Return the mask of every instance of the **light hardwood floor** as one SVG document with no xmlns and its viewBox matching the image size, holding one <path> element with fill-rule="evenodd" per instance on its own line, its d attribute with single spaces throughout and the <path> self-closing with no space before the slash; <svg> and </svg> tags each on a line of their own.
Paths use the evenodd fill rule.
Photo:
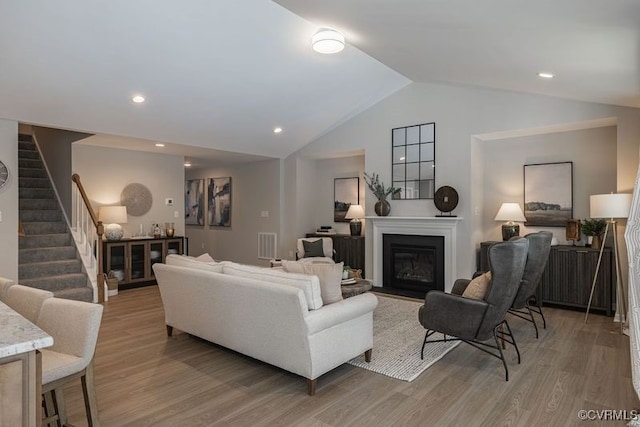
<svg viewBox="0 0 640 427">
<path fill-rule="evenodd" d="M 162 303 L 156 286 L 124 291 L 106 303 L 95 359 L 96 388 L 102 426 L 396 426 L 513 426 L 626 425 L 622 422 L 581 422 L 576 413 L 581 409 L 640 410 L 640 404 L 631 385 L 628 337 L 621 335 L 611 318 L 592 314 L 585 326 L 583 313 L 557 309 L 544 309 L 549 324 L 536 341 L 531 324 L 512 317 L 510 321 L 521 350 L 522 364 L 517 366 L 514 350 L 507 349 L 511 381 L 506 382 L 500 361 L 462 343 L 411 383 L 407 383 L 346 364 L 319 378 L 316 396 L 306 395 L 306 381 L 300 377 L 174 330 L 174 337 L 166 337 Z M 76 426 L 86 425 L 79 383 L 65 389 L 70 423 Z"/>
</svg>

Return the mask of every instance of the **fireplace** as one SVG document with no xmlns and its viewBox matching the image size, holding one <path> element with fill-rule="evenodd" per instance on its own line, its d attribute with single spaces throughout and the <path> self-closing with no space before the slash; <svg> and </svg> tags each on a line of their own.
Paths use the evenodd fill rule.
<svg viewBox="0 0 640 427">
<path fill-rule="evenodd" d="M 390 291 L 397 291 L 401 294 L 422 297 L 430 290 L 444 290 L 445 272 L 445 240 L 443 236 L 391 234 L 383 234 L 383 287 Z"/>
</svg>

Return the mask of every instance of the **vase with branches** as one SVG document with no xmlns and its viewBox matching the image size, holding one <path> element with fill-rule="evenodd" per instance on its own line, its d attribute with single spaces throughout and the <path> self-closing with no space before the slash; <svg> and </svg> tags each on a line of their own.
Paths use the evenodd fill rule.
<svg viewBox="0 0 640 427">
<path fill-rule="evenodd" d="M 370 175 L 365 172 L 364 177 L 366 184 L 373 194 L 378 200 L 375 205 L 375 211 L 378 216 L 387 216 L 390 212 L 390 205 L 386 198 L 389 196 L 393 196 L 399 193 L 402 190 L 393 186 L 386 187 L 383 182 L 381 182 L 377 173 L 374 173 Z"/>
</svg>

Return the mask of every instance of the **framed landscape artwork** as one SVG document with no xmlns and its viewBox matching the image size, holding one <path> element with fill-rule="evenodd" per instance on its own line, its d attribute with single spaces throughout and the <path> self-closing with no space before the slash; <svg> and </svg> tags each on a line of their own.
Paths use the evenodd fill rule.
<svg viewBox="0 0 640 427">
<path fill-rule="evenodd" d="M 221 178 L 212 178 L 208 179 L 208 225 L 216 227 L 231 227 L 231 177 L 223 177 Z"/>
<path fill-rule="evenodd" d="M 204 179 L 198 179 L 194 180 L 185 180 L 185 225 L 204 225 Z"/>
<path fill-rule="evenodd" d="M 351 178 L 334 178 L 334 222 L 349 222 L 350 220 L 344 218 L 349 208 L 353 204 L 359 204 L 359 177 L 353 177 Z"/>
<path fill-rule="evenodd" d="M 572 184 L 573 162 L 559 162 L 557 163 L 549 163 L 524 165 L 524 212 L 526 219 L 525 226 L 565 227 L 568 220 L 573 217 L 573 205 Z"/>
</svg>

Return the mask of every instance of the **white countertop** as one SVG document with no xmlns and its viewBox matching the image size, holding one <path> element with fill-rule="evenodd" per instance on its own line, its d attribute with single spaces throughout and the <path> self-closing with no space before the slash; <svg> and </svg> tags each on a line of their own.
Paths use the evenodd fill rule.
<svg viewBox="0 0 640 427">
<path fill-rule="evenodd" d="M 50 346 L 53 345 L 53 337 L 52 337 L 5 304 L 0 301 L 0 358 L 11 356 Z"/>
</svg>

